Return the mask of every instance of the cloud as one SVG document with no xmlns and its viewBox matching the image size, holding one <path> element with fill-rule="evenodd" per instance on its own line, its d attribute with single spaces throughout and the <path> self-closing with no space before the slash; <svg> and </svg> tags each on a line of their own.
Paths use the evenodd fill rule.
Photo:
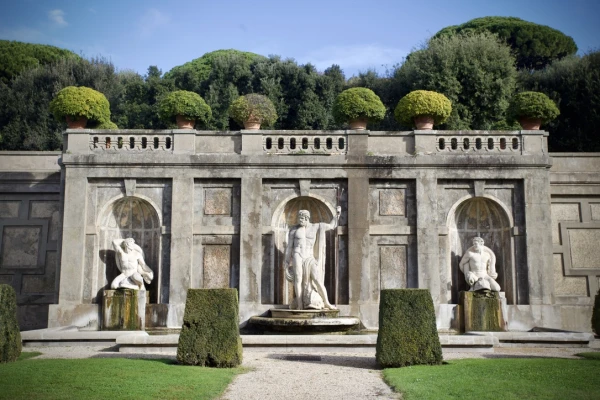
<svg viewBox="0 0 600 400">
<path fill-rule="evenodd" d="M 156 30 L 170 23 L 171 19 L 169 16 L 163 13 L 156 9 L 152 8 L 147 10 L 140 18 L 138 24 L 139 28 L 139 32 L 142 37 L 148 37 L 152 35 Z"/>
<path fill-rule="evenodd" d="M 316 66 L 318 70 L 323 70 L 329 67 L 333 64 L 337 64 L 345 71 L 347 76 L 351 72 L 365 71 L 369 69 L 380 71 L 384 70 L 386 65 L 389 69 L 394 65 L 401 62 L 403 58 L 410 52 L 403 49 L 382 46 L 375 44 L 369 44 L 367 45 L 327 46 L 310 52 L 304 56 L 298 58 L 300 63 L 310 63 Z"/>
<path fill-rule="evenodd" d="M 63 11 L 59 9 L 55 9 L 50 11 L 49 10 L 48 17 L 54 24 L 55 25 L 59 27 L 64 27 L 68 25 L 64 17 L 65 15 L 64 11 Z"/>
</svg>

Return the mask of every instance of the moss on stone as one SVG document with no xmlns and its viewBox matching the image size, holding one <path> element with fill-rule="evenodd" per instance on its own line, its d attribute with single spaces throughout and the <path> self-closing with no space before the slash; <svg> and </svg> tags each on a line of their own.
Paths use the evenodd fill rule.
<svg viewBox="0 0 600 400">
<path fill-rule="evenodd" d="M 464 311 L 464 317 L 465 331 L 506 331 L 502 309 L 502 303 L 500 298 L 498 292 L 486 291 L 477 292 L 467 291 L 460 292 L 460 302 Z"/>
<path fill-rule="evenodd" d="M 434 307 L 430 292 L 425 289 L 388 289 L 381 291 L 381 296 L 379 310 L 379 328 L 376 351 L 376 359 L 379 365 L 385 368 L 424 364 L 442 364 L 442 350 L 437 331 Z"/>
<path fill-rule="evenodd" d="M 177 359 L 181 364 L 215 367 L 235 367 L 242 363 L 242 345 L 238 325 L 239 319 L 237 293 L 237 289 L 188 289 L 183 324 L 179 339 L 177 351 Z"/>
<path fill-rule="evenodd" d="M 600 290 L 599 290 L 595 297 L 595 300 L 592 315 L 592 328 L 595 333 L 600 336 Z"/>
<path fill-rule="evenodd" d="M 22 347 L 21 337 L 16 312 L 16 295 L 14 289 L 10 286 L 2 283 L 0 286 L 0 363 L 16 361 L 21 353 Z"/>
</svg>

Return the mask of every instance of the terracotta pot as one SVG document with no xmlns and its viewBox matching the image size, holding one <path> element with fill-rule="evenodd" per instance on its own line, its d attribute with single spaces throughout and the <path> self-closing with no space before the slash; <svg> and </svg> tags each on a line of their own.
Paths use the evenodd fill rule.
<svg viewBox="0 0 600 400">
<path fill-rule="evenodd" d="M 251 119 L 243 122 L 245 130 L 259 130 L 261 125 L 261 123 L 259 120 L 255 119 Z"/>
<path fill-rule="evenodd" d="M 352 120 L 349 122 L 349 126 L 351 130 L 364 130 L 366 129 L 368 120 L 366 119 L 354 119 L 356 120 Z"/>
<path fill-rule="evenodd" d="M 418 131 L 419 130 L 429 130 L 433 129 L 434 122 L 434 118 L 432 116 L 426 115 L 421 115 L 423 116 L 418 116 L 413 119 L 415 125 Z"/>
<path fill-rule="evenodd" d="M 519 117 L 519 122 L 523 130 L 539 130 L 542 122 L 541 119 L 537 118 L 531 118 L 521 117 L 520 119 Z"/>
<path fill-rule="evenodd" d="M 193 129 L 195 124 L 195 120 L 193 119 L 189 119 L 186 117 L 181 115 L 177 115 L 176 118 L 176 122 L 179 130 L 180 129 Z"/>
<path fill-rule="evenodd" d="M 87 122 L 87 118 L 82 116 L 78 117 L 74 117 L 66 116 L 66 120 L 68 128 L 69 129 L 85 129 Z"/>
</svg>

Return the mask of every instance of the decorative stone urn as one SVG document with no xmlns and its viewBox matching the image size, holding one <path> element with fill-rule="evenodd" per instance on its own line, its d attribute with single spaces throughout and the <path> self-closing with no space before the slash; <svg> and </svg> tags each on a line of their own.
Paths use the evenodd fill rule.
<svg viewBox="0 0 600 400">
<path fill-rule="evenodd" d="M 419 130 L 429 130 L 433 129 L 434 123 L 434 119 L 432 116 L 426 115 L 422 115 L 414 118 L 414 123 L 418 131 Z"/>
<path fill-rule="evenodd" d="M 249 119 L 244 121 L 243 124 L 245 129 L 248 130 L 259 130 L 261 126 L 261 121 L 257 119 L 253 118 L 251 118 Z"/>
<path fill-rule="evenodd" d="M 523 130 L 539 130 L 542 122 L 543 121 L 539 118 L 533 118 L 521 117 L 520 119 L 519 117 L 519 122 Z"/>
<path fill-rule="evenodd" d="M 194 128 L 195 120 L 193 119 L 189 119 L 185 116 L 181 115 L 176 115 L 176 122 L 179 130 L 180 129 L 192 129 Z"/>
<path fill-rule="evenodd" d="M 364 130 L 366 129 L 368 120 L 366 119 L 354 119 L 356 120 L 352 120 L 349 122 L 349 126 L 351 130 Z"/>
<path fill-rule="evenodd" d="M 88 118 L 82 116 L 76 117 L 66 116 L 66 120 L 68 128 L 69 129 L 84 129 L 86 126 Z"/>
</svg>

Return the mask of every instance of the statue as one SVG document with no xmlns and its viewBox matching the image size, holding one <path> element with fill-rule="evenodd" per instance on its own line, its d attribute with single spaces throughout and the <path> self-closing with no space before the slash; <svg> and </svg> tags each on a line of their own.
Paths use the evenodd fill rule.
<svg viewBox="0 0 600 400">
<path fill-rule="evenodd" d="M 133 238 L 117 239 L 112 241 L 115 252 L 116 263 L 121 273 L 111 282 L 111 289 L 117 289 L 121 288 L 139 290 L 145 290 L 144 281 L 149 284 L 153 278 L 153 271 L 145 264 L 143 250 L 135 242 Z"/>
<path fill-rule="evenodd" d="M 460 262 L 459 267 L 464 274 L 466 281 L 470 287 L 470 291 L 487 290 L 498 292 L 501 290 L 499 284 L 495 281 L 497 274 L 495 268 L 496 258 L 492 250 L 484 245 L 484 240 L 480 237 L 474 237 L 472 240 L 473 245 L 464 254 Z"/>
<path fill-rule="evenodd" d="M 324 286 L 326 244 L 325 235 L 327 230 L 336 229 L 341 212 L 341 207 L 337 207 L 337 214 L 330 223 L 310 223 L 310 212 L 306 210 L 299 210 L 298 215 L 299 225 L 293 227 L 290 231 L 286 248 L 284 266 L 286 279 L 293 283 L 295 297 L 290 304 L 290 308 L 299 310 L 306 309 L 336 309 L 328 300 L 326 290 Z M 314 250 L 316 241 L 318 251 L 315 256 Z"/>
</svg>

